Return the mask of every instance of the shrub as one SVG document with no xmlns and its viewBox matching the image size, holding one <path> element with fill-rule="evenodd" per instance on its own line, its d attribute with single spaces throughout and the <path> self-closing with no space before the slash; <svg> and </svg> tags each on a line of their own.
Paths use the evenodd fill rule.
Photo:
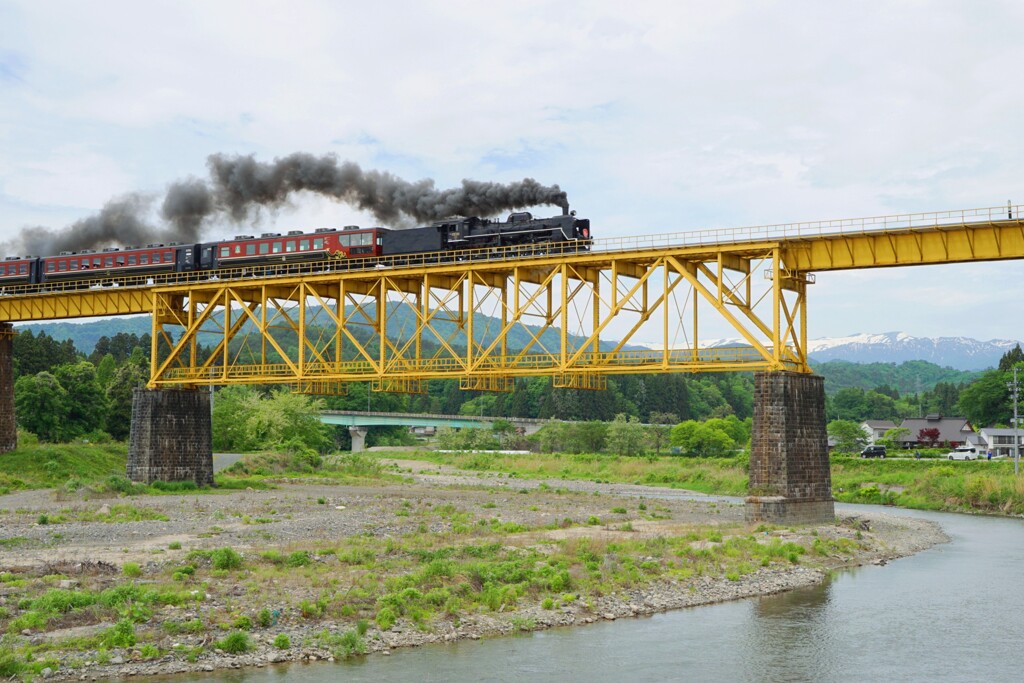
<svg viewBox="0 0 1024 683">
<path fill-rule="evenodd" d="M 122 567 L 122 571 L 125 576 L 131 578 L 136 578 L 142 575 L 141 567 L 137 563 L 131 562 L 126 562 Z"/>
<path fill-rule="evenodd" d="M 251 639 L 247 633 L 240 631 L 234 631 L 221 640 L 215 642 L 215 647 L 229 654 L 241 654 L 249 651 L 252 647 L 252 643 Z"/>
<path fill-rule="evenodd" d="M 375 620 L 379 628 L 383 631 L 389 630 L 397 620 L 398 616 L 394 610 L 390 607 L 382 607 L 377 613 Z"/>
<path fill-rule="evenodd" d="M 258 613 L 256 619 L 260 627 L 266 628 L 272 625 L 274 621 L 271 611 L 267 608 L 263 608 Z"/>
<path fill-rule="evenodd" d="M 282 633 L 275 637 L 273 644 L 274 647 L 282 650 L 290 648 L 290 640 L 288 635 Z"/>
<path fill-rule="evenodd" d="M 230 547 L 218 548 L 211 553 L 211 561 L 214 569 L 229 570 L 241 568 L 243 561 L 242 556 Z"/>
<path fill-rule="evenodd" d="M 112 627 L 105 632 L 101 640 L 104 645 L 108 647 L 117 647 L 122 648 L 135 646 L 136 638 L 134 630 L 134 622 L 129 618 L 122 618 Z"/>
<path fill-rule="evenodd" d="M 285 564 L 290 567 L 297 567 L 309 565 L 311 561 L 310 555 L 308 551 L 297 551 L 288 555 Z"/>
<path fill-rule="evenodd" d="M 233 623 L 233 628 L 243 631 L 248 631 L 252 630 L 252 621 L 250 617 L 246 615 L 240 615 Z"/>
</svg>

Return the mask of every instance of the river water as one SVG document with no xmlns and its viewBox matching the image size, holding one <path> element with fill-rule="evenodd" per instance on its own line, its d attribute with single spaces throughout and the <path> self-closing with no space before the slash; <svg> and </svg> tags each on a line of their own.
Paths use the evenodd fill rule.
<svg viewBox="0 0 1024 683">
<path fill-rule="evenodd" d="M 885 512 L 938 520 L 953 541 L 882 567 L 869 566 L 843 572 L 824 585 L 776 596 L 677 611 L 640 619 L 629 619 L 503 638 L 400 650 L 387 657 L 377 655 L 337 664 L 294 665 L 212 676 L 209 680 L 240 683 L 358 681 L 413 681 L 417 683 L 459 681 L 749 681 L 753 682 L 830 681 L 1021 681 L 1024 673 L 1024 520 L 894 510 L 886 507 Z M 860 506 L 837 506 L 839 510 L 865 508 Z"/>
</svg>

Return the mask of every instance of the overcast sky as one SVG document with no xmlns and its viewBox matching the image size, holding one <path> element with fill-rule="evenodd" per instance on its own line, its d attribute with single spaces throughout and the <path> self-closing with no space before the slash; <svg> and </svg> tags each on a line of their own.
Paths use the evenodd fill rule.
<svg viewBox="0 0 1024 683">
<path fill-rule="evenodd" d="M 98 211 L 110 198 L 137 191 L 160 195 L 173 180 L 207 176 L 206 158 L 213 153 L 252 154 L 264 162 L 296 151 L 329 154 L 411 180 L 432 178 L 440 189 L 466 178 L 507 182 L 527 177 L 561 186 L 580 215 L 591 219 L 597 237 L 1006 205 L 1024 201 L 1024 144 L 1021 133 L 1024 2 L 924 2 L 581 1 L 547 0 L 414 2 L 108 1 L 3 0 L 0 4 L 0 243 L 29 226 L 63 227 Z M 900 330 L 914 335 L 1022 339 L 1024 265 L 1008 262 L 820 274 L 810 292 L 810 337 Z M 350 207 L 303 196 L 293 206 L 262 218 L 263 230 L 374 223 Z M 226 223 L 207 226 L 209 238 L 244 232 Z"/>
</svg>

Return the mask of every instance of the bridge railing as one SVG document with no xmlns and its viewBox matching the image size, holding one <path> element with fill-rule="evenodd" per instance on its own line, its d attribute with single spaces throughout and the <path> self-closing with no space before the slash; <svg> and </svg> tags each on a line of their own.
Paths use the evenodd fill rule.
<svg viewBox="0 0 1024 683">
<path fill-rule="evenodd" d="M 712 246 L 727 244 L 847 235 L 853 235 L 898 230 L 950 227 L 1021 219 L 1024 215 L 1024 205 L 1005 206 L 923 213 L 885 215 L 871 217 L 772 224 L 734 228 L 702 229 L 683 232 L 595 239 L 593 251 L 627 251 L 667 247 Z"/>
</svg>

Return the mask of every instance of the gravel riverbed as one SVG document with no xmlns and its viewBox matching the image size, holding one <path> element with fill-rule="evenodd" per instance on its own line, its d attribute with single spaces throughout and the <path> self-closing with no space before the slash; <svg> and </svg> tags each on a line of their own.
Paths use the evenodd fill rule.
<svg viewBox="0 0 1024 683">
<path fill-rule="evenodd" d="M 203 494 L 90 499 L 57 491 L 27 491 L 0 496 L 0 572 L 27 576 L 62 575 L 62 587 L 124 579 L 120 572 L 125 563 L 136 563 L 145 577 L 184 561 L 189 551 L 230 547 L 246 556 L 274 548 L 284 551 L 361 535 L 395 539 L 414 533 L 450 531 L 444 519 L 403 514 L 402 510 L 449 507 L 477 511 L 532 530 L 549 541 L 568 538 L 611 539 L 683 535 L 697 527 L 716 526 L 751 533 L 743 524 L 744 505 L 737 501 L 654 487 L 559 480 L 537 481 L 457 471 L 423 462 L 394 460 L 389 463 L 406 481 L 369 486 L 343 486 L 324 481 L 282 482 L 274 490 L 240 490 Z M 363 640 L 371 656 L 385 655 L 395 648 L 496 636 L 526 630 L 585 624 L 780 592 L 821 582 L 831 569 L 872 563 L 881 564 L 948 540 L 937 524 L 872 512 L 825 525 L 772 530 L 764 535 L 810 545 L 817 539 L 856 539 L 856 550 L 793 565 L 775 564 L 731 580 L 701 576 L 688 580 L 654 580 L 616 593 L 545 609 L 539 604 L 520 604 L 512 611 L 466 612 L 457 619 L 437 619 L 424 628 L 403 618 L 384 631 L 371 622 Z M 46 653 L 60 664 L 41 673 L 51 680 L 99 680 L 110 677 L 167 674 L 269 665 L 281 662 L 332 660 L 332 652 L 308 644 L 318 632 L 343 630 L 340 623 L 293 618 L 284 610 L 279 621 L 250 633 L 256 649 L 236 656 L 217 651 L 211 644 L 224 633 L 196 633 L 167 636 L 160 644 L 161 656 L 147 659 L 136 647 L 107 652 L 60 650 Z M 200 606 L 170 607 L 153 618 L 187 620 L 224 605 L 244 610 L 251 599 L 251 612 L 277 599 L 272 595 L 256 595 L 228 579 L 208 587 Z M 52 631 L 24 630 L 12 637 L 38 644 L 94 634 L 113 624 L 76 624 Z M 164 518 L 121 522 L 87 521 L 91 515 L 124 503 Z M 0 608 L 14 610 L 17 591 L 0 585 Z M 294 646 L 282 650 L 273 646 L 273 640 L 284 633 Z M 188 659 L 174 653 L 176 645 L 201 653 Z M 640 501 L 650 513 L 637 512 Z M 338 561 L 332 555 L 315 561 Z"/>
</svg>

